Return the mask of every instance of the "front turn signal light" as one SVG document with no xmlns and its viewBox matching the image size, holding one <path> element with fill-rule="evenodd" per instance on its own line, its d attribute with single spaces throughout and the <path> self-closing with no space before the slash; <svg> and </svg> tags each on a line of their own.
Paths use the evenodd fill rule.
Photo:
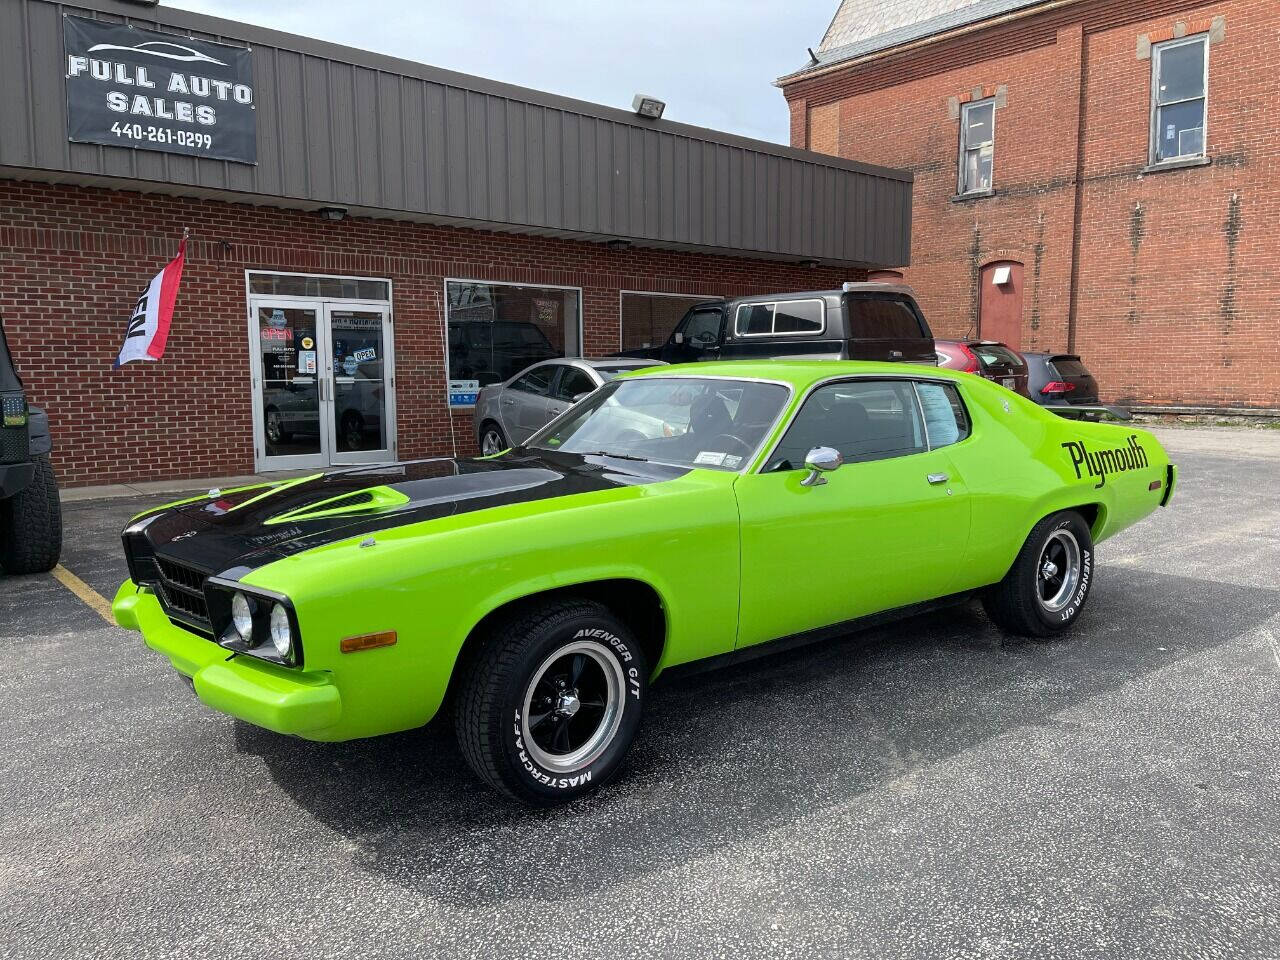
<svg viewBox="0 0 1280 960">
<path fill-rule="evenodd" d="M 342 653 L 352 653 L 396 644 L 398 639 L 395 631 L 377 633 L 343 638 L 340 642 L 340 649 Z"/>
</svg>

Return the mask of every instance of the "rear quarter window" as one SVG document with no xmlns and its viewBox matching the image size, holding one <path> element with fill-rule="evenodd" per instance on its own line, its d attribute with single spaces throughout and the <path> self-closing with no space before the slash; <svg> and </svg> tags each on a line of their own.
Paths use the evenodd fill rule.
<svg viewBox="0 0 1280 960">
<path fill-rule="evenodd" d="M 845 301 L 846 314 L 848 325 L 848 337 L 856 339 L 920 339 L 926 336 L 919 319 L 909 303 L 900 298 L 846 296 Z"/>
</svg>

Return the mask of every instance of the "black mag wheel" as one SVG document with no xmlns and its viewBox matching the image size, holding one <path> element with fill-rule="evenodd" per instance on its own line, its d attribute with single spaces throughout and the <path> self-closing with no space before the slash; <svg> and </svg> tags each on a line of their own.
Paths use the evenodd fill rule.
<svg viewBox="0 0 1280 960">
<path fill-rule="evenodd" d="M 1068 527 L 1052 531 L 1043 548 L 1037 565 L 1038 595 L 1041 605 L 1047 613 L 1057 614 L 1068 606 L 1082 575 L 1082 560 L 1079 542 Z"/>
<path fill-rule="evenodd" d="M 1073 511 L 1064 511 L 1041 520 L 1032 530 L 1007 574 L 1000 582 L 988 588 L 983 595 L 984 608 L 995 623 L 1008 632 L 1029 637 L 1048 637 L 1068 629 L 1079 616 L 1088 598 L 1093 578 L 1093 546 L 1089 528 L 1081 515 Z"/>
<path fill-rule="evenodd" d="M 532 758 L 544 768 L 559 771 L 573 771 L 584 767 L 594 760 L 613 739 L 621 722 L 625 680 L 620 662 L 598 640 L 578 640 L 553 652 L 536 670 L 527 687 L 522 714 L 522 732 L 526 748 Z"/>
<path fill-rule="evenodd" d="M 493 623 L 482 637 L 477 637 L 460 661 L 453 717 L 460 750 L 478 776 L 509 797 L 538 807 L 565 803 L 601 785 L 618 770 L 637 732 L 647 691 L 648 669 L 645 655 L 627 626 L 602 605 L 585 599 L 569 598 L 533 603 Z"/>
</svg>

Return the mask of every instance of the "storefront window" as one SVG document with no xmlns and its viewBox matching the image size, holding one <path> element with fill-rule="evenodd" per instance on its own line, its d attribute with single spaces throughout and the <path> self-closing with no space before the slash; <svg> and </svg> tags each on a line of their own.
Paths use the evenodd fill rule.
<svg viewBox="0 0 1280 960">
<path fill-rule="evenodd" d="M 474 406 L 477 392 L 484 386 L 504 381 L 532 364 L 555 358 L 581 355 L 580 291 L 572 289 L 448 280 L 447 288 L 449 406 Z"/>
<path fill-rule="evenodd" d="M 624 292 L 621 296 L 621 343 L 624 350 L 640 349 L 659 346 L 666 343 L 680 320 L 693 305 L 715 298 L 711 296 L 696 296 L 692 297 L 634 292 Z"/>
<path fill-rule="evenodd" d="M 280 273 L 249 273 L 250 294 L 280 297 L 297 297 L 378 301 L 390 301 L 389 285 L 387 281 L 369 279 Z"/>
</svg>

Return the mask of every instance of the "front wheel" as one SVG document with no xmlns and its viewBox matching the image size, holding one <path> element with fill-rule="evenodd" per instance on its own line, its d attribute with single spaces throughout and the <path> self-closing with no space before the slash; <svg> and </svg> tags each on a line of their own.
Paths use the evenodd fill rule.
<svg viewBox="0 0 1280 960">
<path fill-rule="evenodd" d="M 606 782 L 622 764 L 638 729 L 647 688 L 648 669 L 644 654 L 629 629 L 604 606 L 583 599 L 548 602 L 498 622 L 464 664 L 455 709 L 455 727 L 461 751 L 474 771 L 490 785 L 512 798 L 538 807 L 566 803 Z"/>
<path fill-rule="evenodd" d="M 31 574 L 52 570 L 59 560 L 62 543 L 62 518 L 55 474 L 47 457 L 41 456 L 34 459 L 35 475 L 27 488 L 12 497 L 0 501 L 0 569 L 11 574 Z"/>
<path fill-rule="evenodd" d="M 1065 511 L 1043 519 L 1034 527 L 1005 578 L 987 590 L 983 598 L 984 609 L 997 625 L 1014 634 L 1035 637 L 1048 637 L 1068 629 L 1079 616 L 1090 593 L 1093 577 L 1093 546 L 1089 526 L 1077 512 Z"/>
</svg>

